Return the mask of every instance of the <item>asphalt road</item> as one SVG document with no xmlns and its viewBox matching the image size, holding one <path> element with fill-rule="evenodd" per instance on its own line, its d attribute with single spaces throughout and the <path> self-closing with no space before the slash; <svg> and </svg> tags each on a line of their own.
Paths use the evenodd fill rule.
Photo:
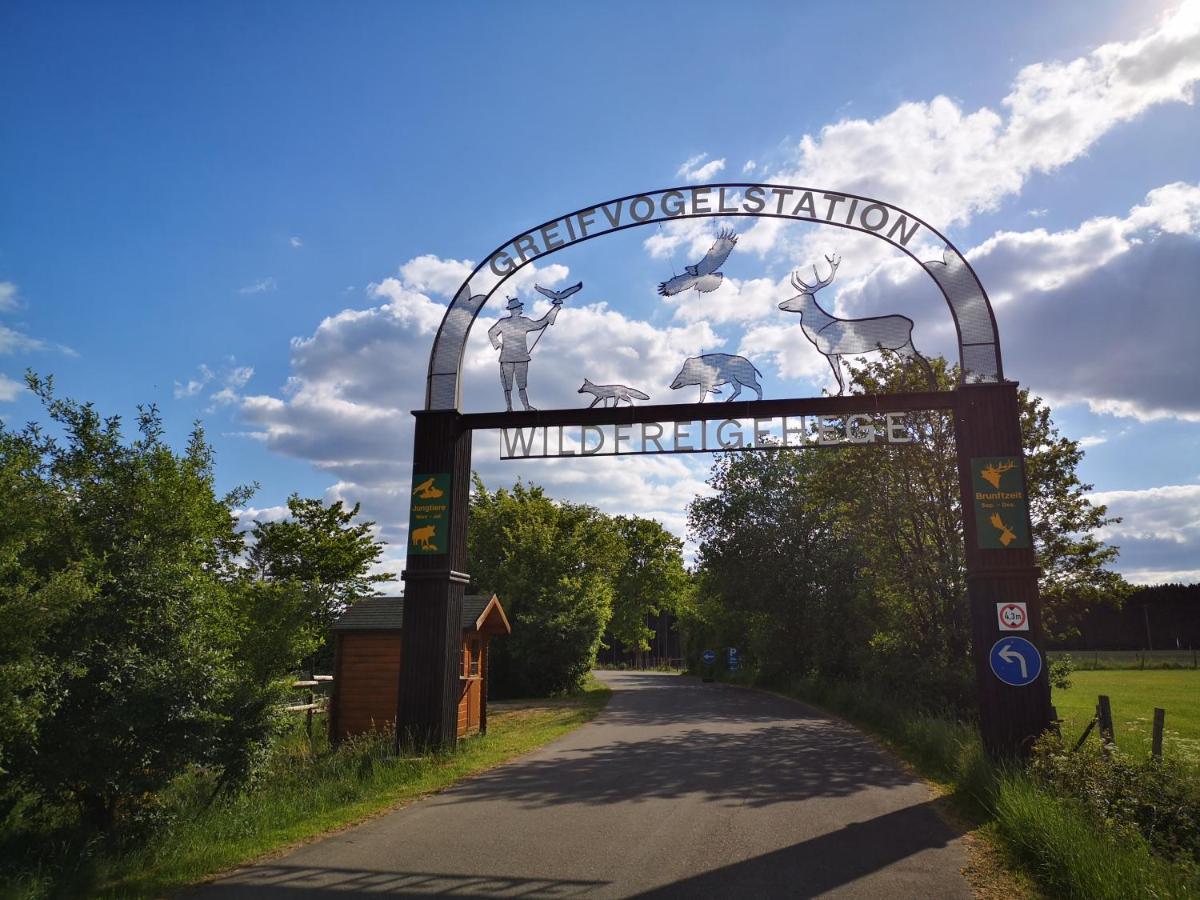
<svg viewBox="0 0 1200 900">
<path fill-rule="evenodd" d="M 932 793 L 861 734 L 802 705 L 761 693 L 662 674 L 600 673 L 616 692 L 606 710 L 592 723 L 541 750 L 378 819 L 234 874 L 189 895 L 218 900 L 254 897 L 269 900 L 333 900 L 354 894 L 435 895 L 446 897 L 790 897 L 951 898 L 972 896 L 962 871 L 967 861 L 962 839 L 935 812 Z"/>
</svg>

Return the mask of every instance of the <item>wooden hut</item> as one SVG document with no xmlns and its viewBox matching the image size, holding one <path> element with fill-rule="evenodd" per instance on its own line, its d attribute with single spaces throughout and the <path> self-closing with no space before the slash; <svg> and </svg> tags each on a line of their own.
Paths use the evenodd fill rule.
<svg viewBox="0 0 1200 900">
<path fill-rule="evenodd" d="M 351 736 L 394 726 L 397 711 L 403 635 L 404 597 L 366 597 L 349 608 L 334 624 L 335 646 L 335 667 L 329 727 L 331 739 L 335 742 Z M 488 650 L 490 636 L 511 633 L 511 628 L 497 596 L 465 596 L 463 606 L 460 676 L 461 694 L 458 709 L 457 734 L 459 738 L 486 731 Z"/>
</svg>

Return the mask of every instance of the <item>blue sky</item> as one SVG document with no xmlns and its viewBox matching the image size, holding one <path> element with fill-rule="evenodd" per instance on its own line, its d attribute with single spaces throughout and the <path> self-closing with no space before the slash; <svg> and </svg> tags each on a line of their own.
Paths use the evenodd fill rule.
<svg viewBox="0 0 1200 900">
<path fill-rule="evenodd" d="M 517 232 L 572 209 L 641 190 L 709 180 L 788 182 L 864 193 L 914 210 L 966 251 L 996 303 L 1008 375 L 1052 400 L 1061 430 L 1089 446 L 1081 474 L 1125 521 L 1107 535 L 1124 548 L 1120 568 L 1135 580 L 1200 579 L 1200 328 L 1200 124 L 1192 98 L 1200 72 L 1200 14 L 1196 3 L 977 4 L 687 3 L 398 5 L 5 3 L 0 14 L 0 417 L 14 425 L 38 414 L 17 383 L 26 367 L 55 375 L 62 392 L 129 416 L 138 403 L 157 402 L 177 440 L 200 417 L 216 446 L 223 485 L 259 481 L 254 514 L 273 516 L 291 491 L 361 501 L 390 541 L 389 567 L 402 563 L 411 421 L 436 318 L 470 265 Z M 531 394 L 544 406 L 575 403 L 582 377 L 662 385 L 662 374 L 698 350 L 745 351 L 765 371 L 769 396 L 814 395 L 833 384 L 823 361 L 776 308 L 790 271 L 836 249 L 846 259 L 829 297 L 846 316 L 901 311 L 917 320 L 917 346 L 944 353 L 945 312 L 906 258 L 808 225 L 754 231 L 746 220 L 720 292 L 664 304 L 652 288 L 703 253 L 720 223 L 700 219 L 673 228 L 641 228 L 550 257 L 526 281 L 586 284 L 531 372 Z M 503 465 L 483 438 L 475 462 L 491 484 L 533 477 L 559 496 L 658 517 L 681 532 L 685 502 L 704 486 L 702 458 Z M 465 379 L 467 408 L 493 408 L 502 401 L 484 328 L 475 329 Z"/>
</svg>

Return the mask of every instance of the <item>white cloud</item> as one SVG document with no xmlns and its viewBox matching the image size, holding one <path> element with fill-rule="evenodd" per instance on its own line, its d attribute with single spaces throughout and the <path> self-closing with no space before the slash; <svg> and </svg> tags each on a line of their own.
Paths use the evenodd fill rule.
<svg viewBox="0 0 1200 900">
<path fill-rule="evenodd" d="M 19 292 L 16 284 L 8 281 L 0 281 L 0 311 L 8 311 L 15 310 L 18 306 L 18 300 Z"/>
<path fill-rule="evenodd" d="M 1200 557 L 1200 484 L 1181 484 L 1155 487 L 1143 490 L 1120 490 L 1097 492 L 1088 495 L 1091 501 L 1108 506 L 1108 513 L 1123 519 L 1120 523 L 1107 526 L 1098 533 L 1099 538 L 1121 547 L 1120 569 L 1129 579 L 1138 583 L 1200 580 L 1200 569 L 1196 566 Z"/>
<path fill-rule="evenodd" d="M 20 351 L 39 351 L 47 348 L 46 342 L 0 324 L 0 354 L 9 354 Z"/>
<path fill-rule="evenodd" d="M 1043 229 L 999 232 L 966 253 L 994 304 L 1007 373 L 1055 403 L 1086 402 L 1094 411 L 1147 420 L 1169 417 L 1200 421 L 1200 364 L 1194 349 L 1195 335 L 1200 329 L 1200 309 L 1195 302 L 1195 285 L 1200 282 L 1200 186 L 1178 182 L 1154 189 L 1124 217 L 1106 216 L 1087 220 L 1076 228 L 1053 232 Z M 919 349 L 956 358 L 951 323 L 928 277 L 908 260 L 884 263 L 863 278 L 847 280 L 836 300 L 841 314 L 857 316 L 901 312 L 918 322 L 913 335 Z"/>
<path fill-rule="evenodd" d="M 174 385 L 173 395 L 176 400 L 195 396 L 200 393 L 213 378 L 215 373 L 202 363 L 198 368 L 199 373 L 197 377 L 190 379 L 185 383 L 175 380 Z"/>
<path fill-rule="evenodd" d="M 303 240 L 298 236 L 291 236 L 289 239 L 289 243 L 291 247 L 295 248 L 299 248 L 303 246 Z"/>
<path fill-rule="evenodd" d="M 757 163 L 753 160 L 748 160 L 742 167 L 742 173 L 748 173 L 753 172 L 757 167 Z"/>
<path fill-rule="evenodd" d="M 12 380 L 0 372 L 0 401 L 10 401 L 16 398 L 19 393 L 25 389 L 25 385 L 21 382 Z"/>
<path fill-rule="evenodd" d="M 444 314 L 445 305 L 417 288 L 437 286 L 443 296 L 457 289 L 470 264 L 420 256 L 400 268 L 400 274 L 370 286 L 369 295 L 381 305 L 366 309 L 347 309 L 323 320 L 312 335 L 292 341 L 292 375 L 278 396 L 265 394 L 243 397 L 239 412 L 269 449 L 311 462 L 335 478 L 326 498 L 363 503 L 364 515 L 379 522 L 381 536 L 394 544 L 388 565 L 395 567 L 404 554 L 412 431 L 410 411 L 422 407 L 430 341 Z M 585 376 L 597 383 L 626 383 L 648 392 L 658 403 L 676 399 L 668 389 L 682 358 L 719 347 L 721 340 L 704 322 L 665 327 L 627 318 L 597 298 L 583 304 L 574 296 L 535 350 L 529 384 L 530 401 L 544 408 L 587 405 L 577 392 Z M 654 515 L 682 535 L 686 504 L 702 486 L 708 460 L 644 459 L 588 460 L 586 472 L 569 464 L 501 463 L 497 435 L 479 432 L 475 440 L 474 466 L 490 485 L 511 484 L 519 475 L 541 482 L 556 497 L 606 506 L 610 510 Z M 497 410 L 503 403 L 497 358 L 485 333 L 500 312 L 494 303 L 472 330 L 464 366 L 464 408 Z M 540 317 L 549 307 L 548 301 L 527 291 L 534 281 L 546 285 L 561 284 L 571 273 L 561 265 L 522 269 L 522 289 L 528 317 Z"/>
<path fill-rule="evenodd" d="M 793 163 L 771 179 L 874 196 L 910 209 L 939 228 L 966 221 L 1019 192 L 1031 173 L 1051 172 L 1083 155 L 1103 134 L 1160 103 L 1192 102 L 1193 86 L 1200 77 L 1200 2 L 1189 0 L 1138 39 L 1122 43 L 1108 43 L 1070 62 L 1037 63 L 1020 70 L 999 112 L 985 107 L 966 112 L 949 97 L 939 96 L 927 102 L 908 102 L 876 120 L 844 119 L 800 140 Z"/>
<path fill-rule="evenodd" d="M 1078 439 L 1078 444 L 1082 449 L 1086 449 L 1107 443 L 1108 438 L 1101 435 L 1087 435 Z"/>
<path fill-rule="evenodd" d="M 704 164 L 704 160 L 708 157 L 708 153 L 701 153 L 686 160 L 677 170 L 676 175 L 688 181 L 701 182 L 708 181 L 725 168 L 725 158 L 715 159 Z"/>
<path fill-rule="evenodd" d="M 238 289 L 238 294 L 249 295 L 275 291 L 277 288 L 277 283 L 275 277 L 266 277 L 255 281 L 250 284 Z"/>
</svg>

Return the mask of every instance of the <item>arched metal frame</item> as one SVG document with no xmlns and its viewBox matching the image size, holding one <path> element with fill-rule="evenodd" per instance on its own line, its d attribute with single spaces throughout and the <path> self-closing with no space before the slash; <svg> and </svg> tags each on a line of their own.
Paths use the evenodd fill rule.
<svg viewBox="0 0 1200 900">
<path fill-rule="evenodd" d="M 728 217 L 773 218 L 829 225 L 859 231 L 883 239 L 912 258 L 932 277 L 947 302 L 956 327 L 962 383 L 995 383 L 1004 381 L 999 340 L 993 311 L 985 290 L 967 260 L 953 244 L 929 224 L 899 207 L 863 196 L 799 186 L 750 183 L 727 183 L 670 188 L 622 197 L 559 216 L 518 235 L 496 248 L 474 269 L 455 294 L 436 335 L 429 363 L 425 409 L 454 410 L 461 406 L 461 368 L 471 327 L 489 298 L 520 268 L 569 246 L 634 227 L 685 218 Z M 922 261 L 908 245 L 917 247 L 932 240 L 941 244 L 943 259 Z M 818 216 L 817 203 L 827 204 L 825 217 Z M 784 212 L 785 198 L 792 211 Z"/>
</svg>

